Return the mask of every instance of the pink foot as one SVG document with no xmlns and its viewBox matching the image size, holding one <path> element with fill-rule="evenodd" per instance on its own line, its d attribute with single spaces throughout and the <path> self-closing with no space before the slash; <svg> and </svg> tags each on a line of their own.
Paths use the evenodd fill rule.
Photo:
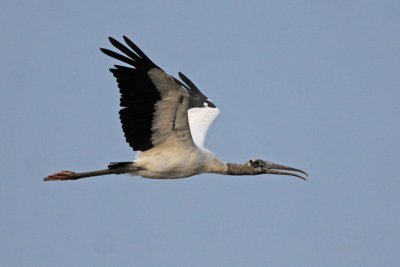
<svg viewBox="0 0 400 267">
<path fill-rule="evenodd" d="M 74 180 L 75 172 L 68 171 L 64 170 L 65 171 L 58 172 L 50 175 L 45 178 L 44 177 L 44 181 L 57 181 L 70 180 Z"/>
</svg>

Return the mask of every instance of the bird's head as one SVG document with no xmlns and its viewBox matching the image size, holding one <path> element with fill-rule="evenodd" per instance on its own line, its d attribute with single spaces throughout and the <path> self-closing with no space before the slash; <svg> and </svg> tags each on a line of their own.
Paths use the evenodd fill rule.
<svg viewBox="0 0 400 267">
<path fill-rule="evenodd" d="M 249 160 L 248 165 L 250 167 L 254 170 L 255 173 L 260 174 L 270 174 L 285 175 L 289 175 L 297 177 L 301 179 L 305 180 L 307 179 L 304 177 L 308 177 L 308 174 L 302 170 L 286 166 L 259 159 L 255 159 L 253 160 Z"/>
</svg>

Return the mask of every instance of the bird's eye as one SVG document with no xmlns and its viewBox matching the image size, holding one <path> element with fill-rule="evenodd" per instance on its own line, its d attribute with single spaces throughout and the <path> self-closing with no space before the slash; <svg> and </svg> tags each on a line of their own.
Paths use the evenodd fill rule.
<svg viewBox="0 0 400 267">
<path fill-rule="evenodd" d="M 250 160 L 250 164 L 254 167 L 256 167 L 260 165 L 261 163 L 261 161 L 259 160 Z"/>
</svg>

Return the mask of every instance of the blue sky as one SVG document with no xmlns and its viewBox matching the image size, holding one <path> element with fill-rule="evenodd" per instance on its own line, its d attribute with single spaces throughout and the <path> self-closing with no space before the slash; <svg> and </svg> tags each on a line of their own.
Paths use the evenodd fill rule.
<svg viewBox="0 0 400 267">
<path fill-rule="evenodd" d="M 6 1 L 1 5 L 0 18 L 2 63 L 0 67 L 1 174 L 0 191 L 0 262 L 2 266 L 356 266 L 398 266 L 400 262 L 399 201 L 400 71 L 400 3 L 396 1 L 118 1 Z M 107 69 L 117 62 L 101 54 L 98 47 L 110 48 L 108 35 L 120 39 L 123 34 L 129 36 L 161 67 L 174 76 L 180 70 L 193 80 L 221 109 L 221 115 L 210 130 L 206 145 L 225 161 L 244 162 L 253 158 L 262 158 L 306 170 L 310 175 L 309 181 L 279 176 L 234 177 L 207 174 L 180 180 L 164 181 L 125 176 L 108 176 L 72 182 L 44 183 L 42 177 L 59 170 L 84 171 L 103 168 L 111 161 L 133 160 L 134 154 L 124 140 L 118 118 L 119 95 L 114 79 Z"/>
</svg>

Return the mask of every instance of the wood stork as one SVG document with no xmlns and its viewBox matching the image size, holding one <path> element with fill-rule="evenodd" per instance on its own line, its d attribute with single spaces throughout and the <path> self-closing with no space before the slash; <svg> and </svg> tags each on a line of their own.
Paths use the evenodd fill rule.
<svg viewBox="0 0 400 267">
<path fill-rule="evenodd" d="M 112 174 L 127 174 L 157 179 L 169 179 L 182 178 L 204 173 L 215 173 L 227 175 L 253 175 L 266 174 L 289 175 L 295 176 L 305 180 L 307 173 L 301 170 L 259 159 L 251 160 L 243 164 L 231 163 L 226 163 L 220 160 L 210 151 L 203 146 L 205 137 L 208 129 L 219 113 L 219 109 L 199 90 L 193 82 L 183 74 L 179 73 L 181 81 L 169 75 L 149 59 L 131 40 L 124 36 L 126 46 L 113 38 L 109 38 L 112 45 L 119 50 L 122 54 L 103 48 L 100 49 L 103 53 L 131 66 L 115 65 L 110 71 L 116 79 L 121 94 L 120 103 L 121 109 L 119 113 L 125 138 L 134 151 L 138 151 L 136 158 L 133 162 L 111 162 L 106 169 L 80 173 L 68 171 L 62 171 L 45 177 L 44 181 L 67 180 L 75 180 L 88 177 Z"/>
</svg>

